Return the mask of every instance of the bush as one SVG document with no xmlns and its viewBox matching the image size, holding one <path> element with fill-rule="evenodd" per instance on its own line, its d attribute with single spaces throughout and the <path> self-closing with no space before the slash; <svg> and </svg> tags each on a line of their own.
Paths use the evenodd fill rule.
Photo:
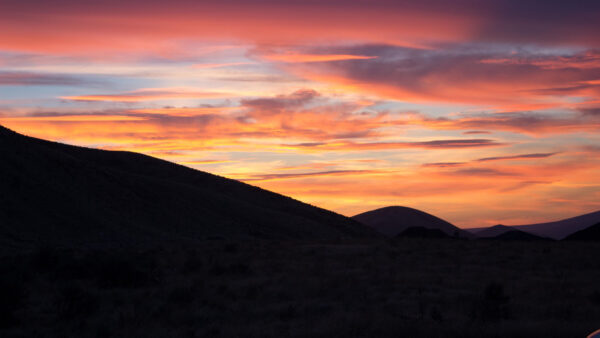
<svg viewBox="0 0 600 338">
<path fill-rule="evenodd" d="M 104 288 L 139 288 L 149 285 L 153 279 L 148 272 L 143 270 L 140 266 L 142 262 L 133 263 L 129 260 L 136 258 L 123 257 L 116 255 L 94 255 L 87 258 L 86 261 L 89 266 L 91 272 L 99 287 Z"/>
<path fill-rule="evenodd" d="M 39 272 L 47 272 L 54 271 L 59 263 L 60 258 L 58 251 L 52 248 L 43 246 L 37 249 L 33 254 L 32 259 L 32 266 Z"/>
<path fill-rule="evenodd" d="M 182 271 L 183 274 L 186 275 L 193 273 L 197 273 L 201 271 L 204 265 L 202 258 L 197 256 L 197 254 L 193 253 L 188 253 L 183 264 Z"/>
<path fill-rule="evenodd" d="M 476 304 L 474 311 L 474 317 L 484 321 L 492 320 L 492 321 L 504 319 L 508 319 L 510 316 L 510 310 L 509 305 L 510 297 L 505 294 L 504 287 L 502 284 L 495 282 L 491 282 L 486 286 L 480 299 Z"/>
<path fill-rule="evenodd" d="M 66 319 L 70 319 L 82 317 L 86 317 L 97 311 L 98 305 L 97 297 L 79 285 L 75 284 L 71 284 L 65 286 L 60 289 L 56 299 L 56 307 L 59 318 Z"/>
<path fill-rule="evenodd" d="M 26 295 L 25 289 L 20 281 L 12 280 L 3 275 L 0 280 L 0 328 L 9 328 L 18 325 L 19 321 L 16 315 L 16 311 L 20 308 Z"/>
<path fill-rule="evenodd" d="M 193 302 L 195 297 L 194 293 L 192 289 L 188 287 L 177 287 L 171 291 L 168 296 L 168 303 L 178 305 L 187 305 Z"/>
<path fill-rule="evenodd" d="M 594 291 L 590 296 L 589 298 L 592 303 L 600 306 L 600 291 Z"/>
</svg>

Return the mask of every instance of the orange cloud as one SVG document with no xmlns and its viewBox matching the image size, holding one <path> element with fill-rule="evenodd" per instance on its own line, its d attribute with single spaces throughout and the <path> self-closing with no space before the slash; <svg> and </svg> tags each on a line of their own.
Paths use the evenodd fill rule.
<svg viewBox="0 0 600 338">
<path fill-rule="evenodd" d="M 183 89 L 155 88 L 148 88 L 124 93 L 110 94 L 83 95 L 79 96 L 67 96 L 61 97 L 61 99 L 77 101 L 97 101 L 120 102 L 137 102 L 172 99 L 194 99 L 221 98 L 231 96 L 231 94 L 219 92 L 201 92 Z"/>
<path fill-rule="evenodd" d="M 39 122 L 39 123 L 48 122 L 114 122 L 137 121 L 142 121 L 146 120 L 145 118 L 136 116 L 108 115 L 62 115 L 58 116 L 35 116 L 13 117 L 0 117 L 0 123 L 3 124 L 10 125 L 16 122 L 30 122 L 34 123 Z"/>
<path fill-rule="evenodd" d="M 235 161 L 225 160 L 212 159 L 208 159 L 206 160 L 199 160 L 187 161 L 183 161 L 179 162 L 180 164 L 189 165 L 199 165 L 210 164 L 214 164 L 231 163 Z"/>
<path fill-rule="evenodd" d="M 506 144 L 494 140 L 486 139 L 451 139 L 449 140 L 436 140 L 424 141 L 402 142 L 375 142 L 361 143 L 344 141 L 342 142 L 315 142 L 295 144 L 283 144 L 282 147 L 292 149 L 306 149 L 312 151 L 335 151 L 339 150 L 352 151 L 379 150 L 386 150 L 411 148 L 434 149 L 449 149 L 472 148 L 487 147 L 502 146 Z"/>
<path fill-rule="evenodd" d="M 329 55 L 307 54 L 295 54 L 276 54 L 264 55 L 261 57 L 269 61 L 281 62 L 290 63 L 298 63 L 321 62 L 337 61 L 350 60 L 359 60 L 374 59 L 378 56 L 347 55 Z"/>
<path fill-rule="evenodd" d="M 588 117 L 575 115 L 558 117 L 551 115 L 528 112 L 517 112 L 513 113 L 504 113 L 482 114 L 478 116 L 469 116 L 454 118 L 432 118 L 412 119 L 411 123 L 418 124 L 431 129 L 448 130 L 465 130 L 477 128 L 492 130 L 507 131 L 528 134 L 558 134 L 580 132 L 597 132 L 600 128 L 600 119 L 593 116 Z"/>
<path fill-rule="evenodd" d="M 322 83 L 326 83 L 340 90 L 363 94 L 367 93 L 386 99 L 420 103 L 452 103 L 477 105 L 497 110 L 536 110 L 554 108 L 571 104 L 582 99 L 592 100 L 600 96 L 600 86 L 594 83 L 600 78 L 600 57 L 597 52 L 588 51 L 567 56 L 547 55 L 535 59 L 526 53 L 506 56 L 506 52 L 473 51 L 460 45 L 452 46 L 445 50 L 418 50 L 386 45 L 360 45 L 352 47 L 336 46 L 319 49 L 331 52 L 339 51 L 377 55 L 378 59 L 348 60 L 340 62 L 286 64 L 281 68 L 299 77 Z M 515 62 L 490 62 L 489 57 L 500 54 Z"/>
<path fill-rule="evenodd" d="M 192 67 L 200 69 L 215 68 L 230 67 L 235 66 L 246 65 L 255 64 L 251 62 L 230 62 L 228 63 L 212 63 L 194 64 Z"/>
<path fill-rule="evenodd" d="M 248 182 L 261 181 L 267 181 L 283 179 L 291 179 L 308 177 L 321 176 L 332 176 L 364 174 L 381 174 L 381 171 L 371 170 L 332 170 L 330 171 L 313 172 L 295 173 L 273 174 L 256 174 L 249 177 L 244 178 L 240 178 L 240 180 Z"/>
</svg>

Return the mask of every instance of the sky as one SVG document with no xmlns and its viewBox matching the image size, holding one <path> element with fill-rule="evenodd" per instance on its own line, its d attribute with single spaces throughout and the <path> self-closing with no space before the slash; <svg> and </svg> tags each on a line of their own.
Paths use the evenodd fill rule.
<svg viewBox="0 0 600 338">
<path fill-rule="evenodd" d="M 0 124 L 23 134 L 83 146 L 139 152 L 269 189 L 349 216 L 387 205 L 402 205 L 424 210 L 462 227 L 527 224 L 570 217 L 600 209 L 600 1 L 463 0 L 368 1 L 302 0 L 142 1 L 0 0 Z"/>
</svg>

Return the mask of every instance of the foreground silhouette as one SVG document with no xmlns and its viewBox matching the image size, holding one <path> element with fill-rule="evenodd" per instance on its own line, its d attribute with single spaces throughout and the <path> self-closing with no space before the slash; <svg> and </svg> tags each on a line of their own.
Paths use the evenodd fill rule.
<svg viewBox="0 0 600 338">
<path fill-rule="evenodd" d="M 600 261 L 597 256 L 600 246 L 599 242 L 549 241 L 516 242 L 506 241 L 406 238 L 385 240 L 345 240 L 341 242 L 245 240 L 204 240 L 194 247 L 142 250 L 60 250 L 41 248 L 30 253 L 7 256 L 0 260 L 0 336 L 5 337 L 294 337 L 583 337 L 597 329 L 600 316 Z"/>
</svg>

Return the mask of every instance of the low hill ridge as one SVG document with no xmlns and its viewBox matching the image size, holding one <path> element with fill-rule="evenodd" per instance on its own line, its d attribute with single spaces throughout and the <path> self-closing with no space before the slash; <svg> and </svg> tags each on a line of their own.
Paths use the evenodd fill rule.
<svg viewBox="0 0 600 338">
<path fill-rule="evenodd" d="M 566 237 L 564 240 L 569 240 L 592 241 L 600 241 L 600 221 L 599 223 L 574 233 Z"/>
<path fill-rule="evenodd" d="M 365 212 L 351 217 L 360 222 L 373 228 L 384 235 L 393 237 L 398 235 L 410 227 L 421 227 L 431 229 L 439 229 L 449 236 L 456 237 L 474 237 L 466 232 L 446 221 L 437 217 L 422 211 L 408 207 L 400 206 L 391 206 Z"/>
</svg>

